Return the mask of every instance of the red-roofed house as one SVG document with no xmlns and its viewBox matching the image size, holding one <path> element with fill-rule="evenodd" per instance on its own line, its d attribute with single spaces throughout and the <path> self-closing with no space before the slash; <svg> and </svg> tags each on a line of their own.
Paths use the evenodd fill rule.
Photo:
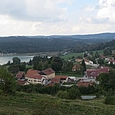
<svg viewBox="0 0 115 115">
<path fill-rule="evenodd" d="M 97 77 L 102 73 L 109 73 L 109 68 L 107 67 L 102 67 L 104 68 L 94 69 L 87 69 L 86 72 L 86 76 L 89 78 L 95 78 L 96 80 L 96 76 Z"/>
<path fill-rule="evenodd" d="M 115 65 L 115 60 L 109 60 L 108 64 L 113 63 L 111 64 Z"/>
<path fill-rule="evenodd" d="M 45 78 L 39 74 L 32 74 L 34 75 L 27 76 L 25 77 L 27 81 L 31 84 L 43 84 L 43 82 Z"/>
<path fill-rule="evenodd" d="M 48 79 L 51 79 L 55 77 L 55 71 L 51 68 L 47 68 L 49 69 L 44 70 L 38 73 L 41 75 L 42 75 Z"/>
<path fill-rule="evenodd" d="M 30 76 L 35 74 L 39 74 L 40 71 L 38 70 L 29 69 L 26 73 L 26 76 Z"/>
<path fill-rule="evenodd" d="M 90 81 L 84 81 L 80 80 L 78 83 L 78 87 L 84 87 L 93 86 L 94 84 L 94 82 Z"/>
<path fill-rule="evenodd" d="M 17 80 L 17 84 L 20 85 L 28 85 L 29 83 L 25 80 Z"/>
<path fill-rule="evenodd" d="M 55 76 L 54 80 L 55 79 L 56 79 L 60 81 L 60 83 L 68 82 L 68 76 Z"/>
<path fill-rule="evenodd" d="M 80 66 L 81 65 L 77 64 L 72 67 L 72 71 L 75 71 L 80 70 Z"/>
</svg>

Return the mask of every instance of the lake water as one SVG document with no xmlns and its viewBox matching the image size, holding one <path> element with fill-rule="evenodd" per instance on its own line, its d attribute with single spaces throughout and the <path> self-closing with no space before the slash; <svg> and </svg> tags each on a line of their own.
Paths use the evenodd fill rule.
<svg viewBox="0 0 115 115">
<path fill-rule="evenodd" d="M 18 57 L 21 61 L 22 62 L 29 62 L 30 59 L 33 59 L 34 56 L 0 56 L 0 65 L 6 64 L 8 61 L 12 62 L 14 61 L 12 61 L 13 57 Z"/>
</svg>

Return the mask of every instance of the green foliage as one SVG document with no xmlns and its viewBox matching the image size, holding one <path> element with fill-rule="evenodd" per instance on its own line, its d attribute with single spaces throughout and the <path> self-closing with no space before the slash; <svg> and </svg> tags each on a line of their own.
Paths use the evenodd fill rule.
<svg viewBox="0 0 115 115">
<path fill-rule="evenodd" d="M 99 80 L 100 84 L 99 83 L 100 88 L 106 91 L 109 91 L 111 88 L 114 92 L 115 88 L 115 72 L 112 70 L 111 69 L 109 73 L 104 73 L 100 74 L 98 78 L 96 79 Z"/>
<path fill-rule="evenodd" d="M 62 99 L 52 96 L 47 95 L 43 95 L 36 93 L 28 93 L 18 92 L 13 96 L 6 96 L 0 95 L 0 115 L 85 115 L 115 115 L 115 106 L 113 105 L 111 105 L 107 106 L 107 105 L 103 103 L 104 99 L 104 98 L 95 99 L 95 100 L 86 101 L 77 99 L 75 100 Z"/>
<path fill-rule="evenodd" d="M 16 89 L 14 88 L 16 87 L 15 82 L 14 76 L 11 75 L 6 69 L 2 68 L 0 68 L 0 90 L 4 91 L 3 92 L 3 93 L 8 94 L 15 94 Z"/>
<path fill-rule="evenodd" d="M 61 90 L 58 91 L 57 96 L 64 99 L 80 99 L 81 95 L 79 89 L 75 86 L 71 87 L 69 88 L 71 89 L 63 91 Z"/>
<path fill-rule="evenodd" d="M 108 55 L 112 55 L 112 51 L 110 47 L 105 48 L 103 51 L 103 53 L 106 57 Z"/>
<path fill-rule="evenodd" d="M 99 91 L 95 88 L 97 87 L 92 86 L 84 87 L 80 86 L 82 87 L 79 87 L 79 90 L 82 95 L 86 95 L 93 94 L 97 93 Z"/>
<path fill-rule="evenodd" d="M 67 91 L 64 91 L 60 90 L 59 92 L 58 90 L 57 97 L 64 99 L 68 99 L 69 97 L 69 95 Z"/>
<path fill-rule="evenodd" d="M 103 65 L 104 64 L 104 60 L 100 58 L 98 60 L 98 64 Z"/>
<path fill-rule="evenodd" d="M 15 65 L 19 65 L 20 63 L 20 59 L 17 57 L 15 57 L 11 60 L 13 60 L 13 64 Z"/>
<path fill-rule="evenodd" d="M 104 103 L 107 104 L 111 105 L 115 105 L 115 96 L 107 96 L 105 99 Z"/>
<path fill-rule="evenodd" d="M 70 99 L 80 99 L 81 94 L 78 88 L 76 87 L 71 87 L 68 92 L 69 98 Z"/>
</svg>

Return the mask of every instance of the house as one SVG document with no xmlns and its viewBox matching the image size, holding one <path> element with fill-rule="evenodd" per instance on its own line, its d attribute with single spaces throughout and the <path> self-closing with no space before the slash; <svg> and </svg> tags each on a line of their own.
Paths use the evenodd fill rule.
<svg viewBox="0 0 115 115">
<path fill-rule="evenodd" d="M 55 77 L 55 71 L 51 68 L 47 68 L 49 69 L 44 70 L 38 73 L 41 75 L 47 78 L 47 79 L 51 79 Z"/>
<path fill-rule="evenodd" d="M 63 83 L 68 81 L 68 77 L 66 76 L 55 76 L 55 77 L 51 79 L 51 83 L 50 83 L 45 86 L 55 86 L 53 85 L 58 84 Z"/>
<path fill-rule="evenodd" d="M 60 83 L 68 82 L 68 76 L 55 76 L 55 79 L 59 79 L 60 81 Z"/>
<path fill-rule="evenodd" d="M 20 85 L 26 85 L 31 84 L 29 83 L 25 80 L 17 80 L 17 84 Z"/>
<path fill-rule="evenodd" d="M 29 82 L 27 83 L 34 84 L 43 84 L 44 80 L 46 80 L 46 78 L 45 78 L 39 74 L 35 74 L 31 75 L 25 76 L 25 79 Z"/>
<path fill-rule="evenodd" d="M 109 60 L 108 64 L 109 64 L 113 63 L 111 64 L 115 65 L 115 60 Z"/>
<path fill-rule="evenodd" d="M 46 77 L 45 77 L 41 75 L 40 74 L 41 71 L 37 70 L 29 69 L 25 75 L 25 79 L 29 82 L 27 83 L 34 84 L 43 84 L 43 85 L 47 83 L 47 81 Z"/>
<path fill-rule="evenodd" d="M 16 75 L 16 79 L 18 80 L 25 79 L 25 72 L 19 71 Z"/>
<path fill-rule="evenodd" d="M 93 61 L 85 59 L 84 60 L 86 65 L 93 65 Z"/>
<path fill-rule="evenodd" d="M 35 74 L 39 74 L 41 72 L 38 70 L 29 69 L 26 73 L 26 76 L 30 76 Z"/>
<path fill-rule="evenodd" d="M 90 81 L 84 81 L 80 80 L 78 83 L 78 87 L 84 87 L 93 86 L 94 84 L 94 82 Z"/>
<path fill-rule="evenodd" d="M 81 65 L 77 64 L 72 67 L 72 71 L 75 71 L 80 70 L 80 66 Z"/>
<path fill-rule="evenodd" d="M 83 59 L 78 58 L 77 57 L 76 62 L 81 63 Z"/>
<path fill-rule="evenodd" d="M 87 69 L 86 71 L 86 75 L 84 75 L 88 78 L 92 78 L 96 79 L 101 73 L 109 73 L 109 68 L 107 67 L 100 67 L 102 68 L 94 69 Z"/>
</svg>

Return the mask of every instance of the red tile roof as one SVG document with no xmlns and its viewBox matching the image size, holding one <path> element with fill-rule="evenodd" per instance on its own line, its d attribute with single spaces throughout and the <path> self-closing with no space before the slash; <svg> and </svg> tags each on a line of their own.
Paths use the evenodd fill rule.
<svg viewBox="0 0 115 115">
<path fill-rule="evenodd" d="M 46 74 L 44 75 L 49 75 L 53 73 L 55 73 L 55 72 L 52 68 L 48 68 L 48 69 L 42 71 L 42 73 Z"/>
<path fill-rule="evenodd" d="M 51 83 L 60 83 L 60 78 L 57 78 L 55 77 L 51 79 Z"/>
<path fill-rule="evenodd" d="M 30 76 L 35 74 L 39 74 L 40 71 L 38 70 L 29 69 L 26 74 L 26 76 Z"/>
<path fill-rule="evenodd" d="M 90 77 L 96 77 L 100 75 L 102 73 L 108 73 L 109 72 L 109 68 L 105 67 L 104 68 L 96 69 L 88 69 L 86 70 L 86 74 L 88 77 L 92 76 Z"/>
<path fill-rule="evenodd" d="M 28 81 L 22 80 L 18 80 L 17 83 L 19 85 L 26 85 L 24 84 Z"/>
<path fill-rule="evenodd" d="M 82 87 L 80 86 L 86 87 L 94 85 L 94 82 L 85 82 L 79 81 L 78 83 L 78 87 Z"/>
<path fill-rule="evenodd" d="M 20 71 L 19 71 L 16 76 L 17 78 L 21 78 L 26 74 L 24 72 Z"/>
<path fill-rule="evenodd" d="M 38 74 L 36 74 L 28 76 L 28 78 L 38 79 L 42 79 L 42 76 Z"/>
</svg>

